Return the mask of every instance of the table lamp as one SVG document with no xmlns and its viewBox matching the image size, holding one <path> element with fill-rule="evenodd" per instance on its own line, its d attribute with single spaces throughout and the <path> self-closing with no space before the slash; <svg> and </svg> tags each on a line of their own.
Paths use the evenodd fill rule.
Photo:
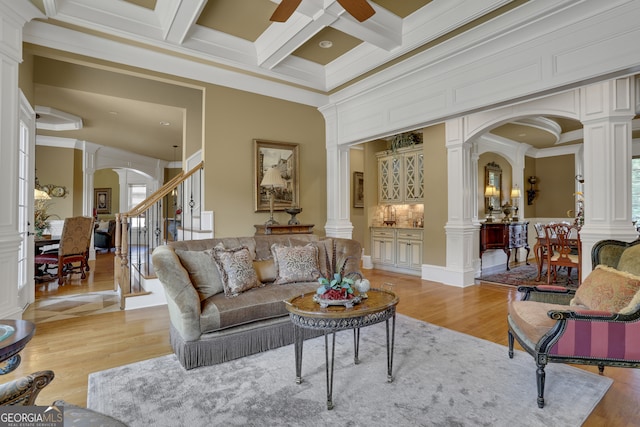
<svg viewBox="0 0 640 427">
<path fill-rule="evenodd" d="M 488 206 L 489 214 L 486 218 L 486 222 L 489 223 L 493 222 L 492 211 L 493 213 L 493 198 L 499 196 L 499 192 L 498 191 L 494 185 L 488 185 L 485 190 L 485 198 L 489 199 L 487 200 Z"/>
<path fill-rule="evenodd" d="M 270 219 L 264 224 L 268 226 L 271 225 L 278 225 L 279 223 L 273 219 L 273 214 L 274 208 L 275 188 L 286 188 L 286 181 L 282 177 L 279 170 L 275 167 L 272 167 L 266 171 L 260 185 L 265 188 L 266 188 L 269 194 L 270 210 Z"/>
<path fill-rule="evenodd" d="M 511 197 L 514 209 L 514 214 L 513 219 L 514 223 L 519 221 L 518 212 L 519 200 L 521 196 L 521 192 L 517 184 L 512 188 L 511 193 Z"/>
</svg>

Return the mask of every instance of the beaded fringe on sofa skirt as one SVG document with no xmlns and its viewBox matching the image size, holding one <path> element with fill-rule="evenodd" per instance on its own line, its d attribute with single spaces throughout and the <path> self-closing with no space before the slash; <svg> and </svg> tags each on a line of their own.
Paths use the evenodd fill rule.
<svg viewBox="0 0 640 427">
<path fill-rule="evenodd" d="M 230 329 L 202 335 L 198 341 L 184 341 L 172 324 L 170 328 L 170 343 L 180 363 L 187 369 L 217 364 L 264 351 L 288 345 L 294 343 L 294 332 L 293 325 L 287 317 L 268 321 L 263 321 L 261 325 L 245 325 Z M 322 335 L 322 331 L 303 329 L 304 339 L 310 338 Z"/>
</svg>

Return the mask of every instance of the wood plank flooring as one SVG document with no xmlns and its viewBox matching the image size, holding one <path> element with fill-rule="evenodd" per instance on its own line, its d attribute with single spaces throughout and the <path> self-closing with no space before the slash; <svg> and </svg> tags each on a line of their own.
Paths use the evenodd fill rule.
<svg viewBox="0 0 640 427">
<path fill-rule="evenodd" d="M 55 371 L 55 380 L 39 394 L 38 404 L 45 405 L 59 398 L 80 405 L 86 405 L 88 374 L 94 372 L 171 353 L 168 336 L 169 319 L 166 306 L 124 311 L 117 310 L 99 313 L 103 308 L 75 307 L 70 315 L 68 305 L 58 304 L 65 313 L 52 315 L 52 306 L 46 304 L 46 299 L 109 291 L 113 290 L 113 254 L 100 253 L 92 267 L 88 278 L 81 282 L 78 275 L 62 286 L 52 283 L 36 285 L 36 297 L 40 305 L 33 305 L 25 313 L 24 318 L 34 319 L 37 327 L 35 336 L 22 353 L 22 363 L 15 372 L 3 376 L 2 382 L 39 370 L 49 369 Z M 463 288 L 452 287 L 414 277 L 377 270 L 366 270 L 366 274 L 374 286 L 379 286 L 384 282 L 391 282 L 400 298 L 398 312 L 408 316 L 504 345 L 508 344 L 506 318 L 508 300 L 518 298 L 515 287 L 484 284 Z M 640 411 L 637 403 L 640 399 L 640 374 L 638 370 L 606 367 L 604 374 L 614 379 L 614 383 L 584 425 L 589 426 L 640 426 Z M 532 396 L 531 411 L 539 410 Z M 531 358 L 531 376 L 535 375 L 535 364 Z M 583 367 L 591 372 L 597 372 L 597 368 Z M 506 348 L 504 364 L 509 363 Z"/>
</svg>

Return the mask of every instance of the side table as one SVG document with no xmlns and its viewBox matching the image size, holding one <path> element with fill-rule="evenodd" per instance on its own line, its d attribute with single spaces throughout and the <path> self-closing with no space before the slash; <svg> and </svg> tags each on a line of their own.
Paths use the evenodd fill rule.
<svg viewBox="0 0 640 427">
<path fill-rule="evenodd" d="M 19 353 L 31 339 L 35 332 L 35 326 L 32 322 L 24 320 L 0 320 L 0 349 L 0 363 L 5 361 L 5 366 L 0 367 L 0 375 L 9 373 L 16 369 L 19 365 L 21 360 Z"/>
<path fill-rule="evenodd" d="M 395 333 L 395 320 L 396 308 L 399 298 L 392 292 L 381 289 L 371 289 L 367 291 L 368 298 L 350 308 L 343 306 L 330 306 L 323 308 L 313 300 L 315 293 L 308 293 L 285 300 L 286 307 L 294 326 L 296 380 L 298 384 L 302 382 L 301 369 L 302 365 L 303 335 L 302 329 L 323 330 L 325 341 L 325 352 L 327 383 L 327 406 L 329 410 L 333 409 L 332 392 L 333 382 L 335 347 L 335 331 L 354 329 L 354 363 L 358 364 L 360 328 L 385 321 L 386 325 L 387 367 L 387 381 L 392 382 L 393 353 Z M 328 335 L 332 334 L 331 350 L 329 350 Z M 392 320 L 390 329 L 389 320 Z"/>
</svg>

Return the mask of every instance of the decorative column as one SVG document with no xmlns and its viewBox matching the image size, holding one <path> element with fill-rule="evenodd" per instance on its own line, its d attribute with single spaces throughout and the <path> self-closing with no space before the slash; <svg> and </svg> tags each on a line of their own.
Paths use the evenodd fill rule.
<svg viewBox="0 0 640 427">
<path fill-rule="evenodd" d="M 584 173 L 585 223 L 581 230 L 582 250 L 582 277 L 585 278 L 592 270 L 590 255 L 591 249 L 596 242 L 605 239 L 631 241 L 638 238 L 638 234 L 632 223 L 631 190 L 632 120 L 635 115 L 635 99 L 634 78 L 628 77 L 595 84 L 580 89 L 581 105 L 581 119 L 584 129 Z"/>
<path fill-rule="evenodd" d="M 22 29 L 26 22 L 37 17 L 45 18 L 32 3 L 3 0 L 0 3 L 0 25 L 2 35 L 0 40 L 0 179 L 3 184 L 0 188 L 0 257 L 0 267 L 3 279 L 0 283 L 0 318 L 18 319 L 22 317 L 23 304 L 19 302 L 18 287 L 18 252 L 22 237 L 18 232 L 19 221 L 24 220 L 32 221 L 32 218 L 18 218 L 19 197 L 18 188 L 19 104 L 19 91 L 18 84 L 19 64 L 22 60 Z"/>
<path fill-rule="evenodd" d="M 325 232 L 328 237 L 351 238 L 353 227 L 350 221 L 350 173 L 349 146 L 338 146 L 337 129 L 337 118 L 335 106 L 319 109 L 325 118 L 326 125 L 327 201 L 327 222 L 325 226 Z"/>
<path fill-rule="evenodd" d="M 472 175 L 472 171 L 477 170 L 477 161 L 475 168 L 471 158 L 472 144 L 464 140 L 464 118 L 446 121 L 446 145 L 448 152 L 447 162 L 448 184 L 448 220 L 445 227 L 446 235 L 446 272 L 447 276 L 444 282 L 453 285 L 463 287 L 473 285 L 475 276 L 474 260 L 478 260 L 478 241 L 474 238 L 477 234 L 477 225 L 472 224 L 472 218 L 478 215 L 473 210 L 477 176 Z"/>
</svg>

